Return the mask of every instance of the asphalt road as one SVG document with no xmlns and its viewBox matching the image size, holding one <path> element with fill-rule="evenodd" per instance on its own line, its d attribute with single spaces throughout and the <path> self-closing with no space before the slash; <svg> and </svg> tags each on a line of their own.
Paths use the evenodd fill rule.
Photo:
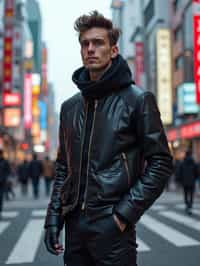
<svg viewBox="0 0 200 266">
<path fill-rule="evenodd" d="M 138 266 L 199 266 L 200 260 L 200 199 L 196 199 L 192 216 L 185 215 L 184 206 L 181 201 L 181 197 L 175 193 L 170 193 L 164 195 L 142 218 L 137 227 L 138 259 Z M 48 199 L 43 198 L 39 200 L 32 200 L 31 197 L 25 200 L 19 197 L 14 201 L 6 202 L 3 214 L 3 219 L 0 223 L 0 266 L 9 265 L 36 266 L 58 266 L 63 265 L 63 261 L 62 256 L 56 257 L 46 252 L 43 242 L 43 225 Z"/>
</svg>

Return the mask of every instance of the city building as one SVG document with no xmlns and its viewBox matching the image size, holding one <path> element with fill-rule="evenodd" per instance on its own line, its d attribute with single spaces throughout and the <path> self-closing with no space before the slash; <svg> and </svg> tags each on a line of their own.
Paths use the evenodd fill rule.
<svg viewBox="0 0 200 266">
<path fill-rule="evenodd" d="M 170 8 L 169 1 L 149 0 L 133 0 L 125 1 L 113 0 L 111 5 L 113 16 L 113 21 L 115 25 L 121 27 L 122 31 L 122 36 L 119 42 L 120 50 L 125 59 L 133 58 L 133 76 L 136 84 L 145 90 L 149 90 L 155 94 L 161 114 L 162 120 L 165 126 L 171 125 L 173 119 L 172 106 L 172 86 L 171 51 L 171 36 L 169 26 L 169 13 Z"/>
<path fill-rule="evenodd" d="M 26 0 L 25 4 L 28 16 L 28 22 L 30 30 L 32 34 L 34 47 L 34 72 L 39 73 L 41 73 L 42 53 L 41 54 L 42 48 L 42 19 L 39 5 L 38 1 L 34 0 Z"/>
<path fill-rule="evenodd" d="M 58 124 L 59 118 L 58 120 L 58 115 L 55 110 L 55 94 L 52 83 L 48 83 L 48 123 L 47 127 L 48 129 L 47 131 L 48 147 L 49 152 L 52 159 L 55 159 L 58 145 Z"/>
<path fill-rule="evenodd" d="M 173 49 L 172 57 L 173 77 L 173 99 L 174 119 L 173 124 L 167 132 L 168 140 L 170 141 L 175 157 L 179 158 L 183 155 L 185 150 L 191 149 L 196 159 L 200 162 L 200 107 L 198 102 L 197 104 L 196 85 L 194 79 L 196 69 L 194 60 L 195 54 L 198 55 L 197 51 L 194 53 L 195 27 L 193 23 L 193 7 L 195 1 L 185 0 L 170 0 L 171 20 L 171 26 Z"/>
</svg>

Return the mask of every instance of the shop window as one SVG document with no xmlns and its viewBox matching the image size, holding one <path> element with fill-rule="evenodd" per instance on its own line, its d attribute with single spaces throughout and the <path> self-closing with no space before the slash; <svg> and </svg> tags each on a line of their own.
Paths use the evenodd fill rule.
<svg viewBox="0 0 200 266">
<path fill-rule="evenodd" d="M 184 35 L 184 45 L 185 49 L 193 49 L 194 42 L 193 41 L 193 27 L 192 8 L 192 4 L 185 10 L 184 15 L 183 23 Z"/>
<path fill-rule="evenodd" d="M 176 13 L 178 9 L 179 10 L 181 8 L 182 4 L 182 0 L 175 0 L 173 4 L 174 8 L 174 10 Z"/>
<path fill-rule="evenodd" d="M 184 61 L 182 56 L 179 56 L 175 61 L 175 66 L 177 70 L 181 68 L 183 68 L 184 64 Z"/>
<path fill-rule="evenodd" d="M 145 26 L 147 26 L 153 17 L 154 15 L 155 6 L 154 8 L 154 2 L 155 1 L 151 0 L 145 9 L 144 14 L 144 22 Z"/>
<path fill-rule="evenodd" d="M 178 41 L 182 39 L 182 31 L 181 27 L 178 27 L 175 31 L 174 33 L 175 41 Z"/>
</svg>

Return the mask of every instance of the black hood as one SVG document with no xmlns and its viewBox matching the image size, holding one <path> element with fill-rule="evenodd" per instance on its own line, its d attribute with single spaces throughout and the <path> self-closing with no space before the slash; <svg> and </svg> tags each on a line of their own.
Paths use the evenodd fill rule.
<svg viewBox="0 0 200 266">
<path fill-rule="evenodd" d="M 112 64 L 110 68 L 104 73 L 100 80 L 96 81 L 91 81 L 89 77 L 89 74 L 88 70 L 84 67 L 82 67 L 76 70 L 73 74 L 72 79 L 73 81 L 81 91 L 83 96 L 85 97 L 94 98 L 100 98 L 105 96 L 117 90 L 119 90 L 127 87 L 131 84 L 134 83 L 131 76 L 131 72 L 126 61 L 122 58 L 123 57 L 119 55 L 114 59 L 112 60 Z"/>
</svg>

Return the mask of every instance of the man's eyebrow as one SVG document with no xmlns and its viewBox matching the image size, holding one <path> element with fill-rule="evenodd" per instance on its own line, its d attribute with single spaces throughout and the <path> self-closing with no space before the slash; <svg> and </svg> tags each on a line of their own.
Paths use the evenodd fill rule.
<svg viewBox="0 0 200 266">
<path fill-rule="evenodd" d="M 81 42 L 86 41 L 99 40 L 105 41 L 104 40 L 104 38 L 102 37 L 95 37 L 91 38 L 84 38 L 80 40 Z"/>
</svg>

